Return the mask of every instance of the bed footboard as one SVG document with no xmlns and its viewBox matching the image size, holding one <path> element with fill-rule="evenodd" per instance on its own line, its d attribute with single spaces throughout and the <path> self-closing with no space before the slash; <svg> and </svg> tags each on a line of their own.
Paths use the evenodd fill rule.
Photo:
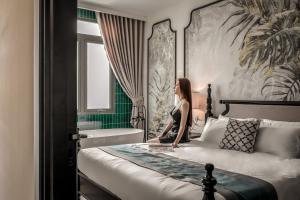
<svg viewBox="0 0 300 200">
<path fill-rule="evenodd" d="M 212 176 L 212 172 L 214 169 L 214 165 L 209 163 L 205 165 L 205 170 L 207 171 L 206 173 L 206 177 L 203 178 L 202 182 L 204 186 L 202 190 L 203 190 L 204 194 L 202 200 L 215 200 L 214 196 L 214 192 L 217 190 L 214 187 L 217 183 L 216 179 Z"/>
</svg>

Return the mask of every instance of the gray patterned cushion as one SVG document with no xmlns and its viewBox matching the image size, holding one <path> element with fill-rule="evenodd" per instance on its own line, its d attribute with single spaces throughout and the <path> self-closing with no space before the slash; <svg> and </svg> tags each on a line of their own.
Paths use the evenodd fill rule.
<svg viewBox="0 0 300 200">
<path fill-rule="evenodd" d="M 220 142 L 219 147 L 223 149 L 227 149 L 251 153 L 254 151 L 254 147 L 257 131 L 259 127 L 259 121 L 255 120 L 249 121 L 242 121 L 230 118 L 226 127 L 226 130 L 223 137 Z"/>
</svg>

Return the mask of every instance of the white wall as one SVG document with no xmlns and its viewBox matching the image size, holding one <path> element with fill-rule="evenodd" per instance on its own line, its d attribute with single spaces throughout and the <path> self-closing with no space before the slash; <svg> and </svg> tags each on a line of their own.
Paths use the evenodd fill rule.
<svg viewBox="0 0 300 200">
<path fill-rule="evenodd" d="M 171 25 L 173 30 L 177 31 L 177 53 L 176 57 L 177 61 L 177 78 L 184 77 L 184 28 L 189 24 L 190 16 L 191 11 L 196 8 L 215 1 L 213 0 L 185 0 L 181 3 L 163 10 L 159 10 L 151 15 L 153 16 L 148 17 L 145 26 L 145 36 L 144 59 L 144 88 L 145 100 L 147 100 L 147 41 L 151 35 L 152 31 L 152 25 L 157 22 L 169 18 L 171 19 Z M 146 103 L 145 105 L 147 105 L 147 101 Z"/>
<path fill-rule="evenodd" d="M 33 0 L 1 0 L 0 13 L 0 200 L 34 200 L 34 154 L 33 150 L 34 144 L 33 111 L 33 45 L 33 40 L 34 30 L 33 26 L 34 20 L 34 5 Z"/>
</svg>

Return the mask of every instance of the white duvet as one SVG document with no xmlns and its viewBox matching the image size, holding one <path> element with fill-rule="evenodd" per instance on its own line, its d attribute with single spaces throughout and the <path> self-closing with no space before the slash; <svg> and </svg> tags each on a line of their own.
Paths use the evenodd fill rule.
<svg viewBox="0 0 300 200">
<path fill-rule="evenodd" d="M 170 178 L 159 173 L 136 165 L 126 160 L 108 154 L 97 148 L 82 149 L 78 154 L 78 167 L 80 171 L 86 175 L 92 180 L 101 185 L 115 194 L 123 200 L 202 200 L 203 193 L 200 186 Z M 270 154 L 262 153 L 254 153 L 250 154 L 234 151 L 217 149 L 206 147 L 202 144 L 195 146 L 188 146 L 176 148 L 174 152 L 166 152 L 166 154 L 188 160 L 201 163 L 212 163 L 217 168 L 248 175 L 265 180 L 273 185 L 277 192 L 279 200 L 300 200 L 300 159 L 284 159 Z M 215 193 L 216 200 L 222 200 L 224 199 L 220 194 Z"/>
</svg>

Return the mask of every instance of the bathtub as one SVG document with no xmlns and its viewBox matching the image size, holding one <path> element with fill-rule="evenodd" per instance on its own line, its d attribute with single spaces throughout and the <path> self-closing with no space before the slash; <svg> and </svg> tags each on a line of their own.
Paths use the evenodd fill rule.
<svg viewBox="0 0 300 200">
<path fill-rule="evenodd" d="M 139 143 L 143 142 L 144 130 L 131 128 L 116 128 L 112 129 L 103 129 L 89 130 L 85 130 L 79 131 L 80 134 L 84 134 L 88 137 L 80 140 L 81 149 L 82 148 L 88 148 L 100 146 L 104 146 L 122 144 L 135 143 Z"/>
</svg>

